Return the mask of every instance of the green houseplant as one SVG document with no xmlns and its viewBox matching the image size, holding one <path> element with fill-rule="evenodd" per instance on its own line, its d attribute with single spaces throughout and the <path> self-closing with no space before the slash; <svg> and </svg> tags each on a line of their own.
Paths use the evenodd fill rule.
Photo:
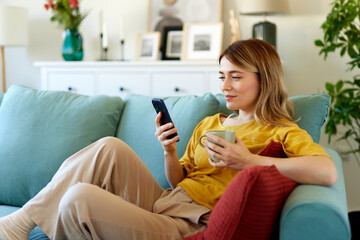
<svg viewBox="0 0 360 240">
<path fill-rule="evenodd" d="M 323 55 L 325 60 L 329 53 L 339 50 L 340 57 L 347 55 L 350 59 L 347 63 L 348 71 L 359 71 L 360 67 L 360 0 L 336 0 L 331 3 L 332 8 L 325 21 L 321 27 L 323 31 L 323 39 L 315 40 L 315 45 L 321 48 L 319 55 Z M 346 154 L 353 154 L 360 167 L 360 74 L 354 73 L 353 80 L 338 80 L 335 84 L 327 82 L 325 87 L 327 92 L 332 98 L 332 102 L 329 111 L 329 118 L 325 128 L 325 133 L 329 135 L 328 141 L 331 142 L 331 137 L 338 134 L 341 136 L 337 140 L 345 140 L 350 149 Z M 346 130 L 340 133 L 339 129 L 340 126 Z"/>
</svg>

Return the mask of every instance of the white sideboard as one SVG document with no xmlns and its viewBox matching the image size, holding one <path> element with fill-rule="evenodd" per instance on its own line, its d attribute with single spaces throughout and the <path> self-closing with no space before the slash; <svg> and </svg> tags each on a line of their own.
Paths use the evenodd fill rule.
<svg viewBox="0 0 360 240">
<path fill-rule="evenodd" d="M 49 61 L 47 62 L 35 62 L 34 65 L 41 68 L 41 88 L 44 90 L 62 90 L 87 95 L 107 95 L 124 97 L 130 93 L 161 97 L 166 96 L 201 95 L 207 92 L 219 93 L 219 72 L 217 62 L 160 61 L 149 62 L 107 61 L 54 62 Z"/>
</svg>

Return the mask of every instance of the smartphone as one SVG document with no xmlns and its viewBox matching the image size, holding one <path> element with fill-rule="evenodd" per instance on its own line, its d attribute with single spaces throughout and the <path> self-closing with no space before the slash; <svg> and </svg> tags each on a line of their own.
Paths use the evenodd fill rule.
<svg viewBox="0 0 360 240">
<path fill-rule="evenodd" d="M 163 125 L 172 122 L 172 120 L 165 104 L 163 100 L 158 98 L 154 98 L 153 100 L 152 98 L 152 103 L 156 111 L 156 113 L 162 112 L 161 118 L 160 121 L 161 125 Z M 175 133 L 167 137 L 167 139 L 171 139 L 179 134 Z M 175 126 L 171 127 L 174 128 L 174 127 Z"/>
</svg>

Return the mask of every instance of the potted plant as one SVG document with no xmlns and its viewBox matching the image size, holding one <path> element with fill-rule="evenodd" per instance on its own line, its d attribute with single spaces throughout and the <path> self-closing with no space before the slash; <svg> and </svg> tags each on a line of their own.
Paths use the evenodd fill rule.
<svg viewBox="0 0 360 240">
<path fill-rule="evenodd" d="M 324 34 L 322 40 L 315 40 L 315 45 L 321 48 L 319 55 L 323 55 L 325 60 L 329 53 L 339 50 L 340 57 L 347 55 L 351 60 L 347 63 L 348 71 L 355 71 L 359 72 L 360 66 L 360 0 L 335 0 L 332 4 L 332 8 L 325 21 L 321 26 Z M 350 150 L 344 153 L 353 154 L 360 167 L 360 74 L 354 74 L 353 80 L 339 80 L 334 84 L 327 82 L 325 87 L 327 92 L 332 98 L 331 105 L 329 111 L 329 118 L 325 128 L 325 133 L 329 135 L 328 140 L 330 144 L 332 136 L 339 134 L 338 140 L 344 140 L 348 145 Z M 343 132 L 339 132 L 339 127 L 346 130 Z"/>
<path fill-rule="evenodd" d="M 51 10 L 53 16 L 49 19 L 52 21 L 56 21 L 64 27 L 64 41 L 62 51 L 63 58 L 67 61 L 78 61 L 82 60 L 83 56 L 82 37 L 79 31 L 79 27 L 81 23 L 87 15 L 87 13 L 83 14 L 80 12 L 78 0 L 49 0 L 44 4 L 45 10 Z"/>
</svg>

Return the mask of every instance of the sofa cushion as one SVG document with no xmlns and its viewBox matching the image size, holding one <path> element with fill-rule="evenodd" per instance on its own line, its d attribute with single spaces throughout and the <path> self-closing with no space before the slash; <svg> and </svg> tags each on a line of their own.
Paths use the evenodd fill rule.
<svg viewBox="0 0 360 240">
<path fill-rule="evenodd" d="M 56 91 L 39 91 L 20 86 L 11 86 L 5 95 L 0 110 L 0 204 L 7 204 L 17 206 L 21 206 L 41 190 L 50 180 L 65 159 L 79 150 L 99 139 L 106 136 L 115 136 L 116 131 L 123 105 L 123 101 L 119 97 L 99 96 L 91 97 Z"/>
<path fill-rule="evenodd" d="M 319 143 L 321 134 L 321 129 L 323 125 L 326 121 L 329 109 L 331 102 L 331 97 L 327 94 L 306 94 L 290 97 L 290 100 L 294 103 L 295 113 L 294 119 L 299 119 L 298 123 L 299 127 L 307 131 L 311 136 L 314 142 Z"/>
<path fill-rule="evenodd" d="M 164 157 L 162 147 L 154 135 L 156 129 L 155 124 L 156 113 L 151 103 L 152 97 L 136 95 L 130 95 L 126 100 L 119 127 L 117 137 L 126 142 L 136 152 L 146 165 L 163 188 L 169 187 L 164 171 Z M 165 103 L 170 113 L 172 119 L 179 132 L 180 140 L 177 145 L 178 156 L 181 157 L 185 151 L 186 147 L 194 129 L 201 120 L 207 116 L 215 115 L 218 111 L 218 102 L 214 95 L 209 93 L 202 96 L 194 96 L 170 97 L 164 98 Z"/>
<path fill-rule="evenodd" d="M 323 125 L 326 121 L 329 107 L 331 102 L 331 97 L 327 94 L 305 94 L 288 98 L 293 102 L 295 111 L 294 120 L 300 119 L 297 123 L 299 127 L 305 130 L 309 133 L 312 138 L 314 142 L 319 143 L 321 134 L 321 129 Z M 216 96 L 220 103 L 219 111 L 228 115 L 233 112 L 226 108 L 226 102 L 224 98 L 223 94 L 217 94 Z"/>
</svg>

